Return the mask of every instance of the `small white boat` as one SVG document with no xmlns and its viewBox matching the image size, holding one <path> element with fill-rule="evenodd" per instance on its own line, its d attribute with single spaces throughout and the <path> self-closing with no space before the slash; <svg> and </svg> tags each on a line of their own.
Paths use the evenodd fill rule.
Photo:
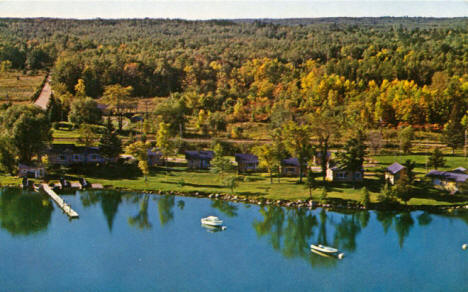
<svg viewBox="0 0 468 292">
<path fill-rule="evenodd" d="M 209 216 L 205 218 L 203 218 L 201 219 L 201 223 L 205 225 L 214 226 L 218 226 L 218 227 L 222 226 L 223 222 L 222 220 L 215 216 Z"/>
<path fill-rule="evenodd" d="M 338 252 L 338 249 L 322 245 L 315 245 L 311 244 L 310 246 L 312 250 L 315 250 L 323 253 L 330 254 L 334 254 Z"/>
</svg>

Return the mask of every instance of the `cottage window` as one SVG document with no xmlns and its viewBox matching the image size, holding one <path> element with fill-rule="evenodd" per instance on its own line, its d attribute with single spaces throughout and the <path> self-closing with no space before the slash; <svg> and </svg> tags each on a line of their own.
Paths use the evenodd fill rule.
<svg viewBox="0 0 468 292">
<path fill-rule="evenodd" d="M 63 160 L 62 161 L 66 160 L 66 157 L 63 155 L 59 155 L 59 160 Z"/>
<path fill-rule="evenodd" d="M 80 160 L 80 156 L 76 154 L 74 156 L 73 154 L 73 159 L 76 160 Z"/>
</svg>

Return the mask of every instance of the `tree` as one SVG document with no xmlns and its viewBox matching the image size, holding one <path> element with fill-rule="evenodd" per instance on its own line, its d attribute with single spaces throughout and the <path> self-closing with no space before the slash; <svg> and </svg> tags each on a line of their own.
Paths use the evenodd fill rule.
<svg viewBox="0 0 468 292">
<path fill-rule="evenodd" d="M 316 181 L 315 180 L 315 176 L 314 174 L 310 169 L 307 174 L 307 177 L 306 184 L 309 190 L 309 197 L 312 197 L 312 189 L 314 189 L 317 185 Z"/>
<path fill-rule="evenodd" d="M 0 169 L 4 172 L 14 175 L 15 173 L 16 167 L 16 163 L 12 141 L 11 142 L 10 138 L 3 136 L 4 137 L 0 137 Z"/>
<path fill-rule="evenodd" d="M 238 182 L 236 177 L 234 176 L 227 176 L 224 180 L 224 184 L 228 187 L 229 187 L 232 193 L 234 192 L 234 188 L 235 188 L 238 186 Z"/>
<path fill-rule="evenodd" d="M 211 161 L 211 172 L 219 175 L 221 183 L 223 180 L 225 173 L 231 171 L 233 168 L 231 161 L 227 158 L 223 156 L 223 149 L 222 147 L 219 143 L 214 146 L 214 157 Z"/>
<path fill-rule="evenodd" d="M 155 110 L 155 114 L 161 116 L 162 120 L 170 126 L 170 131 L 172 135 L 179 133 L 179 136 L 182 137 L 185 129 L 186 118 L 187 108 L 184 99 L 177 95 L 171 95 L 165 102 L 161 103 L 157 106 Z"/>
<path fill-rule="evenodd" d="M 50 123 L 62 121 L 63 113 L 62 104 L 59 99 L 58 99 L 53 96 L 52 96 L 47 106 L 47 113 L 48 119 Z"/>
<path fill-rule="evenodd" d="M 367 187 L 364 187 L 362 192 L 361 199 L 361 205 L 365 207 L 366 209 L 369 206 L 370 202 L 370 195 L 368 190 Z"/>
<path fill-rule="evenodd" d="M 327 157 L 329 146 L 333 137 L 339 136 L 340 123 L 337 117 L 328 109 L 325 109 L 316 114 L 310 116 L 311 133 L 318 138 L 318 150 L 322 158 L 323 157 Z M 323 181 L 326 182 L 327 159 L 321 159 L 321 168 Z"/>
<path fill-rule="evenodd" d="M 11 145 L 14 152 L 19 158 L 19 162 L 27 164 L 32 160 L 33 156 L 38 155 L 43 152 L 51 138 L 50 125 L 46 116 L 42 110 L 33 106 L 21 105 L 13 105 L 6 110 L 0 117 L 0 132 L 11 141 Z"/>
<path fill-rule="evenodd" d="M 273 183 L 273 170 L 277 164 L 276 160 L 275 159 L 275 150 L 273 145 L 271 144 L 263 144 L 265 145 L 258 146 L 254 148 L 253 147 L 253 152 L 258 156 L 260 167 L 264 167 L 268 170 L 270 177 L 270 183 Z"/>
<path fill-rule="evenodd" d="M 83 79 L 78 79 L 77 83 L 74 88 L 75 90 L 75 96 L 79 98 L 86 98 L 86 91 L 85 84 Z"/>
<path fill-rule="evenodd" d="M 363 132 L 358 131 L 356 135 L 347 141 L 344 146 L 345 152 L 337 152 L 338 163 L 341 169 L 345 169 L 351 172 L 353 180 L 353 185 L 355 182 L 355 173 L 359 172 L 363 169 L 363 165 L 366 153 L 365 137 Z"/>
<path fill-rule="evenodd" d="M 93 126 L 88 124 L 82 124 L 79 129 L 79 137 L 78 142 L 86 147 L 90 147 L 94 146 L 95 142 L 99 139 L 99 135 L 95 133 Z"/>
<path fill-rule="evenodd" d="M 118 130 L 121 131 L 123 124 L 123 115 L 126 107 L 129 103 L 129 99 L 133 89 L 131 86 L 124 87 L 119 84 L 112 84 L 114 85 L 109 85 L 105 87 L 103 95 L 104 101 L 112 110 L 118 117 Z"/>
<path fill-rule="evenodd" d="M 302 183 L 303 171 L 306 167 L 307 161 L 311 159 L 313 155 L 313 149 L 310 140 L 310 128 L 306 125 L 299 125 L 293 122 L 290 122 L 284 126 L 283 131 L 283 137 L 285 146 L 288 151 L 298 159 L 300 166 L 300 176 L 299 183 Z"/>
<path fill-rule="evenodd" d="M 320 196 L 320 201 L 323 203 L 325 203 L 327 199 L 328 193 L 327 195 L 327 190 L 324 186 L 323 188 Z"/>
<path fill-rule="evenodd" d="M 101 123 L 102 118 L 102 114 L 101 110 L 97 107 L 97 103 L 89 97 L 84 99 L 75 99 L 72 103 L 70 108 L 69 117 L 69 121 L 76 125 L 87 124 L 97 124 Z"/>
<path fill-rule="evenodd" d="M 410 126 L 409 126 L 401 130 L 399 134 L 400 148 L 403 152 L 405 154 L 409 154 L 412 147 L 412 141 L 414 138 L 414 131 L 412 127 Z"/>
<path fill-rule="evenodd" d="M 454 155 L 456 149 L 462 146 L 463 146 L 465 140 L 464 133 L 465 132 L 461 123 L 451 120 L 449 120 L 449 122 L 445 124 L 444 129 L 442 135 L 442 141 L 447 144 L 447 146 L 452 148 L 452 152 Z"/>
<path fill-rule="evenodd" d="M 465 159 L 467 158 L 468 142 L 468 110 L 465 115 L 463 117 L 461 121 L 461 125 L 463 126 L 464 132 L 464 153 Z"/>
<path fill-rule="evenodd" d="M 434 167 L 432 168 L 437 169 L 444 166 L 446 161 L 445 160 L 443 154 L 440 150 L 439 148 L 435 148 L 431 156 L 429 156 L 427 164 L 430 167 Z"/>
<path fill-rule="evenodd" d="M 115 131 L 110 130 L 108 127 L 100 139 L 99 143 L 100 147 L 100 153 L 108 160 L 106 161 L 110 161 L 116 158 L 121 154 L 122 150 L 122 142 Z"/>
<path fill-rule="evenodd" d="M 138 166 L 144 176 L 145 180 L 146 183 L 147 181 L 147 175 L 149 174 L 148 157 L 148 149 L 152 146 L 147 142 L 138 141 L 129 145 L 125 148 L 125 152 L 128 154 L 132 155 L 134 157 L 138 160 Z"/>
<path fill-rule="evenodd" d="M 156 145 L 163 154 L 166 161 L 169 154 L 172 150 L 173 149 L 173 145 L 170 140 L 169 124 L 162 122 L 159 125 L 159 127 L 156 138 Z"/>
<path fill-rule="evenodd" d="M 416 166 L 416 162 L 409 159 L 402 164 L 406 167 L 406 175 L 405 175 L 408 179 L 407 183 L 412 184 L 414 183 L 415 176 L 414 169 Z"/>
</svg>

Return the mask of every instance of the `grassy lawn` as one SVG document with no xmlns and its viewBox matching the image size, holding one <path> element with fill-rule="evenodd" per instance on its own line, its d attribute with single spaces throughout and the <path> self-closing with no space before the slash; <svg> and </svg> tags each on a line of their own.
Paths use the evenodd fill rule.
<svg viewBox="0 0 468 292">
<path fill-rule="evenodd" d="M 4 102 L 7 101 L 7 96 L 10 101 L 15 102 L 30 102 L 30 98 L 41 84 L 46 73 L 40 72 L 36 75 L 28 76 L 30 75 L 25 75 L 20 72 L 9 72 L 0 74 L 0 102 Z"/>
<path fill-rule="evenodd" d="M 68 171 L 67 180 L 76 180 L 80 177 L 87 177 L 91 183 L 100 183 L 106 186 L 138 191 L 170 191 L 216 193 L 233 193 L 240 196 L 255 198 L 294 200 L 310 198 L 308 189 L 305 184 L 298 184 L 298 178 L 281 178 L 280 182 L 274 177 L 274 183 L 270 183 L 270 177 L 265 173 L 256 173 L 245 175 L 238 175 L 238 186 L 232 191 L 221 183 L 218 175 L 202 170 L 188 170 L 183 163 L 171 163 L 169 172 L 162 168 L 155 168 L 151 170 L 146 182 L 136 169 L 136 167 L 125 166 L 101 167 L 95 168 L 90 166 L 80 170 Z M 427 157 L 423 155 L 407 155 L 405 156 L 372 156 L 378 162 L 366 174 L 366 179 L 364 183 L 370 192 L 371 202 L 376 202 L 383 187 L 383 169 L 395 161 L 402 163 L 409 158 L 417 162 L 417 178 L 423 178 L 425 173 L 425 162 Z M 443 205 L 457 203 L 468 204 L 468 195 L 449 195 L 442 191 L 437 190 L 431 187 L 421 188 L 422 189 L 407 204 L 412 205 Z M 354 188 L 352 184 L 340 183 L 329 183 L 327 197 L 340 199 L 360 201 L 363 191 L 361 187 Z M 468 167 L 468 163 L 461 157 L 446 157 L 447 161 L 446 169 L 452 169 L 459 166 Z M 322 192 L 322 178 L 316 178 L 318 187 L 312 190 L 312 196 L 313 200 L 319 200 Z M 2 185 L 12 184 L 19 185 L 21 179 L 3 175 L 0 179 Z M 60 175 L 56 174 L 51 181 L 57 180 Z"/>
</svg>

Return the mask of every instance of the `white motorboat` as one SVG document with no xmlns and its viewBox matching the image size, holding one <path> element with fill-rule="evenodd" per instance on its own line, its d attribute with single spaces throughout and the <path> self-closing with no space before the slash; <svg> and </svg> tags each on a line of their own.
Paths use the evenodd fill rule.
<svg viewBox="0 0 468 292">
<path fill-rule="evenodd" d="M 323 253 L 330 254 L 334 254 L 338 252 L 338 249 L 322 245 L 315 245 L 311 244 L 310 246 L 312 250 L 315 250 Z"/>
<path fill-rule="evenodd" d="M 201 223 L 205 225 L 220 227 L 222 226 L 223 222 L 222 220 L 215 216 L 209 216 L 205 218 L 203 218 L 201 219 Z"/>
</svg>

